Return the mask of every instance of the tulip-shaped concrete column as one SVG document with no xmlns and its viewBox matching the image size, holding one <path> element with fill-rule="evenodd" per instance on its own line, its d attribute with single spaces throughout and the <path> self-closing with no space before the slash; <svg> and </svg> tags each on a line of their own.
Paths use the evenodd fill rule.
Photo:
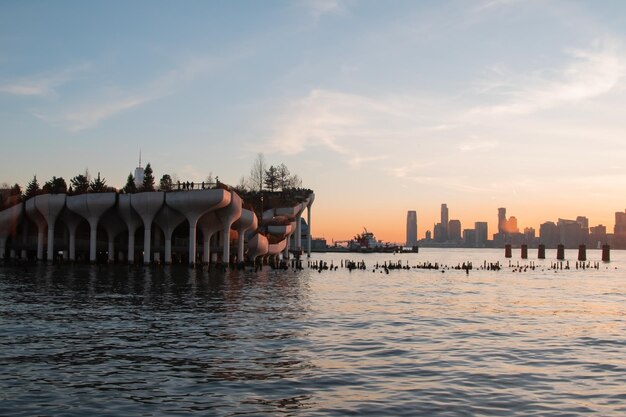
<svg viewBox="0 0 626 417">
<path fill-rule="evenodd" d="M 262 256 L 268 253 L 269 245 L 267 237 L 260 234 L 256 233 L 249 241 L 248 245 L 250 252 L 249 256 L 252 261 L 255 261 L 258 256 Z"/>
<path fill-rule="evenodd" d="M 202 216 L 198 221 L 197 226 L 201 231 L 203 235 L 204 240 L 203 247 L 204 251 L 203 253 L 204 263 L 210 263 L 210 242 L 211 238 L 214 234 L 222 229 L 221 222 L 217 216 L 215 211 L 211 211 Z"/>
<path fill-rule="evenodd" d="M 132 264 L 134 261 L 135 235 L 136 231 L 142 224 L 142 220 L 132 207 L 131 202 L 131 194 L 125 194 L 123 195 L 119 195 L 118 200 L 118 213 L 126 224 L 128 231 L 128 246 L 127 261 Z"/>
<path fill-rule="evenodd" d="M 163 206 L 155 218 L 155 223 L 162 229 L 165 239 L 165 264 L 171 264 L 172 260 L 171 258 L 172 248 L 171 242 L 173 231 L 186 219 L 181 213 L 165 204 Z"/>
<path fill-rule="evenodd" d="M 291 240 L 294 235 L 296 231 L 296 226 L 295 222 L 291 222 L 293 223 L 290 223 L 290 231 L 285 238 L 284 243 L 285 241 L 285 246 L 283 250 L 283 259 L 289 259 L 289 250 L 291 246 Z"/>
<path fill-rule="evenodd" d="M 68 209 L 84 217 L 88 222 L 90 226 L 90 262 L 96 262 L 97 227 L 101 217 L 107 210 L 115 205 L 117 196 L 116 193 L 100 193 L 96 194 L 85 194 L 68 197 L 66 201 Z"/>
<path fill-rule="evenodd" d="M 103 216 L 101 220 L 101 224 L 107 233 L 108 241 L 108 261 L 112 263 L 115 259 L 115 249 L 114 245 L 115 237 L 125 229 L 122 221 L 114 211 L 109 211 Z"/>
<path fill-rule="evenodd" d="M 230 193 L 222 189 L 214 189 L 210 190 L 198 190 L 187 192 L 171 192 L 166 194 L 166 204 L 182 213 L 187 219 L 189 223 L 189 261 L 190 265 L 195 264 L 196 254 L 196 229 L 197 223 L 201 216 L 210 211 L 219 209 L 228 205 L 231 197 Z"/>
<path fill-rule="evenodd" d="M 309 196 L 309 200 L 307 206 L 307 222 L 308 226 L 307 247 L 307 257 L 309 257 L 310 259 L 311 253 L 311 238 L 312 234 L 311 215 L 311 207 L 313 203 L 315 198 L 315 194 L 313 193 Z"/>
<path fill-rule="evenodd" d="M 14 233 L 17 226 L 21 221 L 24 208 L 23 203 L 19 203 L 0 212 L 0 260 L 4 258 L 6 247 L 5 247 L 8 236 L 12 233 Z"/>
<path fill-rule="evenodd" d="M 256 215 L 252 210 L 243 209 L 240 218 L 231 226 L 238 232 L 237 249 L 238 247 L 237 256 L 237 262 L 244 262 L 244 252 L 245 232 L 248 230 L 253 230 L 257 229 L 258 225 L 258 221 Z"/>
<path fill-rule="evenodd" d="M 74 262 L 76 258 L 76 232 L 80 223 L 84 221 L 83 217 L 71 211 L 66 208 L 66 209 L 61 212 L 60 218 L 66 225 L 68 229 L 69 235 L 69 246 L 68 244 L 69 260 Z"/>
<path fill-rule="evenodd" d="M 66 194 L 42 194 L 44 195 L 39 195 L 34 198 L 35 205 L 38 210 L 46 221 L 48 226 L 47 257 L 48 262 L 52 262 L 54 259 L 54 237 L 56 220 L 65 206 Z"/>
<path fill-rule="evenodd" d="M 154 218 L 163 205 L 165 200 L 165 194 L 162 192 L 143 192 L 145 193 L 131 194 L 131 204 L 143 221 L 144 227 L 144 264 L 150 263 L 151 259 L 151 234 L 152 222 Z"/>
<path fill-rule="evenodd" d="M 227 265 L 230 261 L 230 229 L 233 223 L 238 219 L 239 219 L 242 213 L 242 200 L 240 196 L 231 190 L 231 199 L 229 205 L 217 211 L 216 213 L 222 225 L 223 239 L 223 247 L 222 262 Z"/>
<path fill-rule="evenodd" d="M 36 224 L 38 230 L 37 251 L 37 260 L 43 260 L 43 254 L 44 242 L 46 226 L 46 220 L 37 209 L 35 202 L 35 198 L 31 198 L 26 201 L 25 208 L 26 213 L 29 218 Z"/>
</svg>

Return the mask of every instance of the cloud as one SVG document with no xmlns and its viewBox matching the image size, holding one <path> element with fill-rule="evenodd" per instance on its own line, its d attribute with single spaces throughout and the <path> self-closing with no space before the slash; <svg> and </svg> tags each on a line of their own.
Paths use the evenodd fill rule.
<svg viewBox="0 0 626 417">
<path fill-rule="evenodd" d="M 12 80 L 5 81 L 0 84 L 0 92 L 14 95 L 25 96 L 44 96 L 56 93 L 57 88 L 73 80 L 75 77 L 91 68 L 91 64 L 87 63 L 82 63 L 54 72 L 45 74 L 41 74 L 28 77 L 22 77 Z"/>
<path fill-rule="evenodd" d="M 310 12 L 316 20 L 322 16 L 328 14 L 343 14 L 347 12 L 348 8 L 348 1 L 344 0 L 304 0 L 302 3 Z"/>
<path fill-rule="evenodd" d="M 35 116 L 49 123 L 62 126 L 72 132 L 77 132 L 94 127 L 106 120 L 118 114 L 138 107 L 152 101 L 174 94 L 199 75 L 212 67 L 213 61 L 206 59 L 192 59 L 184 62 L 180 66 L 166 72 L 131 92 L 122 92 L 116 89 L 112 90 L 102 91 L 95 97 L 91 97 L 73 106 L 51 114 L 39 111 L 32 112 Z"/>
<path fill-rule="evenodd" d="M 494 105 L 474 108 L 469 112 L 469 117 L 484 115 L 490 116 L 504 114 L 521 115 L 587 100 L 612 92 L 621 87 L 626 73 L 626 56 L 618 42 L 610 40 L 596 41 L 592 50 L 572 49 L 565 52 L 570 58 L 570 63 L 560 70 L 542 72 L 552 76 L 538 75 L 517 79 L 489 81 L 482 83 L 490 87 L 482 90 L 487 93 L 502 87 L 506 88 L 504 102 Z"/>
<path fill-rule="evenodd" d="M 498 142 L 494 140 L 478 140 L 474 138 L 473 140 L 465 142 L 459 145 L 458 148 L 461 152 L 466 152 L 485 151 L 493 149 L 498 146 Z"/>
</svg>

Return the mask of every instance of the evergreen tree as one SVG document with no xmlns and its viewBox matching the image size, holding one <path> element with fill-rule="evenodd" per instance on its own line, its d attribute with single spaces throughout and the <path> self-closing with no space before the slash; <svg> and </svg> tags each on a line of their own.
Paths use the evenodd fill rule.
<svg viewBox="0 0 626 417">
<path fill-rule="evenodd" d="M 42 189 L 44 193 L 54 194 L 58 194 L 67 193 L 67 185 L 65 181 L 62 177 L 58 178 L 54 176 L 51 180 L 45 183 Z"/>
<path fill-rule="evenodd" d="M 135 193 L 137 192 L 137 188 L 133 177 L 132 172 L 128 175 L 126 184 L 123 188 L 124 192 L 128 194 Z"/>
<path fill-rule="evenodd" d="M 80 174 L 70 179 L 71 188 L 73 186 L 73 194 L 83 194 L 88 192 L 90 186 L 89 181 L 87 175 Z"/>
<path fill-rule="evenodd" d="M 101 193 L 107 191 L 106 183 L 106 179 L 100 177 L 100 172 L 98 172 L 98 174 L 97 178 L 92 181 L 89 186 L 89 192 L 94 193 Z"/>
<path fill-rule="evenodd" d="M 38 194 L 40 190 L 39 184 L 35 175 L 31 181 L 27 186 L 25 193 L 25 197 L 28 198 L 32 197 Z"/>
<path fill-rule="evenodd" d="M 278 182 L 279 178 L 278 177 L 277 170 L 274 166 L 270 166 L 268 170 L 265 171 L 264 180 L 263 182 L 267 189 L 268 189 L 272 192 L 276 189 L 279 183 Z"/>
<path fill-rule="evenodd" d="M 10 195 L 13 196 L 20 196 L 21 198 L 22 192 L 21 187 L 17 183 L 11 188 L 10 193 Z"/>
<path fill-rule="evenodd" d="M 173 187 L 173 182 L 171 176 L 168 174 L 164 174 L 160 180 L 159 189 L 162 191 L 171 191 Z"/>
<path fill-rule="evenodd" d="M 154 187 L 155 181 L 150 163 L 148 163 L 145 168 L 144 171 L 144 178 L 142 188 L 143 191 L 154 191 L 155 189 Z"/>
</svg>

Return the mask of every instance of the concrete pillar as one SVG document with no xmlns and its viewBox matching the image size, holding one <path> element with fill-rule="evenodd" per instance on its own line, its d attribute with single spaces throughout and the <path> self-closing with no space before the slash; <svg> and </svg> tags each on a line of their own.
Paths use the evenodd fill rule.
<svg viewBox="0 0 626 417">
<path fill-rule="evenodd" d="M 94 262 L 96 258 L 97 227 L 101 217 L 108 209 L 114 206 L 117 200 L 117 193 L 100 193 L 98 194 L 85 194 L 68 197 L 66 201 L 68 209 L 84 217 L 90 223 L 90 261 Z"/>
<path fill-rule="evenodd" d="M 610 246 L 607 244 L 606 244 L 602 246 L 602 261 L 605 262 L 610 262 Z"/>
<path fill-rule="evenodd" d="M 108 260 L 110 263 L 114 262 L 115 258 L 114 247 L 114 242 L 115 236 L 111 236 L 111 234 L 109 234 L 108 239 Z"/>
<path fill-rule="evenodd" d="M 544 244 L 540 244 L 538 247 L 538 259 L 545 259 L 545 246 Z"/>
<path fill-rule="evenodd" d="M 310 202 L 307 209 L 307 222 L 308 226 L 307 247 L 307 257 L 310 258 L 311 256 L 311 238 L 312 234 L 311 217 L 311 203 L 313 202 Z"/>
<path fill-rule="evenodd" d="M 151 252 L 152 223 L 155 217 L 163 205 L 165 200 L 165 194 L 162 192 L 143 192 L 145 193 L 131 194 L 131 204 L 143 222 L 144 228 L 144 253 L 143 260 L 144 264 L 148 264 L 152 261 Z"/>
<path fill-rule="evenodd" d="M 565 257 L 564 246 L 563 244 L 559 244 L 557 247 L 557 260 L 564 260 Z"/>
<path fill-rule="evenodd" d="M 44 243 L 45 237 L 45 232 L 43 228 L 39 228 L 38 234 L 37 249 L 37 260 L 42 260 L 44 259 L 43 254 Z"/>
<path fill-rule="evenodd" d="M 527 259 L 528 257 L 528 246 L 525 244 L 524 243 L 521 247 L 521 258 L 523 259 Z"/>
<path fill-rule="evenodd" d="M 510 244 L 506 244 L 505 247 L 505 257 L 507 258 L 511 258 L 512 256 L 512 248 Z"/>
<path fill-rule="evenodd" d="M 223 251 L 222 260 L 224 264 L 229 264 L 230 262 L 230 226 L 229 224 L 224 226 L 224 228 L 222 232 L 223 236 Z"/>
<path fill-rule="evenodd" d="M 66 194 L 42 194 L 44 195 L 39 195 L 34 198 L 34 203 L 37 209 L 45 220 L 48 226 L 47 255 L 46 257 L 48 262 L 52 262 L 55 256 L 54 249 L 54 236 L 56 220 L 65 206 L 66 200 Z"/>
<path fill-rule="evenodd" d="M 5 259 L 6 245 L 7 236 L 0 235 L 0 260 L 1 260 Z"/>
<path fill-rule="evenodd" d="M 125 223 L 128 230 L 128 238 L 127 261 L 130 265 L 134 262 L 135 242 L 135 235 L 136 231 L 143 222 L 131 204 L 131 194 L 123 194 L 119 196 L 117 209 L 118 213 Z"/>
<path fill-rule="evenodd" d="M 295 247 L 296 251 L 300 251 L 301 249 L 301 212 L 296 218 L 296 226 Z"/>
<path fill-rule="evenodd" d="M 587 260 L 586 255 L 586 245 L 579 245 L 578 257 L 578 261 L 585 261 Z"/>
<path fill-rule="evenodd" d="M 171 255 L 171 234 L 169 238 L 166 238 L 164 246 L 165 254 L 165 264 L 171 264 L 172 260 Z"/>
<path fill-rule="evenodd" d="M 286 240 L 286 244 L 284 249 L 283 252 L 283 259 L 287 260 L 288 258 L 289 260 L 289 251 L 291 239 L 291 235 L 287 235 L 285 239 Z"/>
<path fill-rule="evenodd" d="M 166 204 L 171 207 L 181 212 L 188 220 L 190 229 L 189 240 L 189 262 L 191 266 L 195 264 L 197 246 L 196 241 L 196 228 L 198 221 L 202 215 L 211 211 L 230 205 L 231 193 L 221 189 L 213 189 L 211 190 L 202 190 L 178 192 L 167 193 L 166 198 Z"/>
<path fill-rule="evenodd" d="M 237 262 L 240 262 L 239 263 L 244 261 L 244 249 L 245 249 L 244 245 L 245 241 L 244 236 L 244 232 L 242 231 L 238 233 L 237 246 Z"/>
</svg>

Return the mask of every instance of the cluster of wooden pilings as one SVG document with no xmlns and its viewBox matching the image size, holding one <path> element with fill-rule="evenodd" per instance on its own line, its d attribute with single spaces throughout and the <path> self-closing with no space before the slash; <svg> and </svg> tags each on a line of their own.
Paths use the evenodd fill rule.
<svg viewBox="0 0 626 417">
<path fill-rule="evenodd" d="M 606 244 L 602 246 L 602 262 L 610 262 L 610 245 Z M 586 249 L 587 251 L 586 245 L 579 245 L 578 254 L 578 261 L 587 261 Z M 565 249 L 564 245 L 560 244 L 557 247 L 557 260 L 565 260 Z M 537 259 L 545 259 L 546 250 L 545 245 L 541 244 L 538 247 L 538 252 Z M 528 246 L 524 243 L 521 247 L 521 259 L 528 259 Z M 509 244 L 505 244 L 505 258 L 512 258 L 512 246 Z"/>
</svg>

